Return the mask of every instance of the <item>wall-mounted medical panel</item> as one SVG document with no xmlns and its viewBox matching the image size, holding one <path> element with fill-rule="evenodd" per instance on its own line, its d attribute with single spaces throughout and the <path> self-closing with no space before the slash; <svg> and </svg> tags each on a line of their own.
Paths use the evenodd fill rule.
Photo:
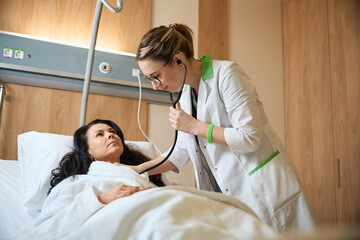
<svg viewBox="0 0 360 240">
<path fill-rule="evenodd" d="M 0 31 L 0 77 L 4 82 L 49 88 L 76 91 L 82 91 L 88 54 L 88 46 L 74 44 L 14 33 Z M 95 53 L 90 90 L 91 93 L 122 97 L 131 98 L 138 98 L 139 93 L 138 84 L 138 79 L 135 73 L 139 71 L 139 67 L 135 60 L 135 55 L 122 52 L 103 49 L 96 49 Z M 142 92 L 142 99 L 152 102 L 169 103 L 169 98 L 166 92 L 153 90 L 151 85 L 145 80 L 141 78 Z"/>
</svg>

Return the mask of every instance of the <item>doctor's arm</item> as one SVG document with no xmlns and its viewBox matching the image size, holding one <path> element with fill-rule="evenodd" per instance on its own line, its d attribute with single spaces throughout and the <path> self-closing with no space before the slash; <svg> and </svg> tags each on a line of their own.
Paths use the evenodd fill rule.
<svg viewBox="0 0 360 240">
<path fill-rule="evenodd" d="M 250 79 L 241 69 L 237 64 L 233 63 L 228 68 L 223 68 L 219 82 L 218 89 L 220 96 L 223 106 L 213 106 L 216 107 L 225 107 L 228 120 L 231 122 L 231 126 L 225 128 L 220 126 L 214 126 L 212 133 L 212 139 L 214 143 L 220 144 L 229 147 L 234 154 L 241 154 L 256 151 L 260 145 L 262 137 L 262 124 L 259 110 L 257 104 L 257 95 L 255 87 Z M 205 138 L 206 140 L 209 124 L 201 122 L 186 113 L 177 104 L 176 108 L 170 107 L 169 119 L 173 127 L 178 130 Z"/>
<path fill-rule="evenodd" d="M 148 172 L 150 176 L 151 175 L 159 174 L 164 172 L 171 171 L 177 172 L 179 171 L 178 169 L 171 161 L 167 160 L 164 163 L 154 169 L 153 169 Z M 163 160 L 164 158 L 163 156 L 159 156 L 159 157 L 136 166 L 128 166 L 130 167 L 137 172 L 140 172 L 155 165 Z"/>
<path fill-rule="evenodd" d="M 185 112 L 181 109 L 179 104 L 177 104 L 176 109 L 170 106 L 169 120 L 171 123 L 173 128 L 177 129 L 177 130 L 192 134 L 207 139 L 208 129 L 210 124 L 199 121 L 190 115 Z M 213 142 L 226 146 L 228 145 L 225 139 L 224 132 L 225 127 L 218 126 L 214 126 L 212 130 L 212 138 Z"/>
</svg>

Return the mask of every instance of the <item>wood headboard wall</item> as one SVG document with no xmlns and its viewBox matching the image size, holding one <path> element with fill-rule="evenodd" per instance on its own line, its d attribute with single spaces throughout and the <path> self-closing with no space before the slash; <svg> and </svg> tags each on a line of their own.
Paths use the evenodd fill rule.
<svg viewBox="0 0 360 240">
<path fill-rule="evenodd" d="M 0 30 L 8 31 L 76 43 L 88 45 L 90 42 L 91 31 L 96 4 L 97 0 L 54 0 L 50 1 L 42 0 L 2 0 L 0 11 Z M 151 0 L 123 0 L 123 7 L 121 12 L 117 14 L 113 13 L 104 6 L 102 11 L 96 46 L 104 48 L 134 53 L 136 52 L 137 46 L 143 34 L 149 30 L 151 25 Z M 116 7 L 116 0 L 107 1 Z"/>
<path fill-rule="evenodd" d="M 79 121 L 81 98 L 81 93 L 75 92 L 17 85 L 5 83 L 6 92 L 2 113 L 2 119 L 0 129 L 0 159 L 17 159 L 17 135 L 29 131 L 37 131 L 68 135 L 72 135 L 78 127 Z M 55 0 L 51 1 L 39 0 L 2 0 L 0 11 L 0 30 L 38 36 L 58 40 L 88 45 L 90 41 L 91 30 L 96 3 L 96 0 Z M 134 53 L 143 34 L 151 28 L 151 0 L 123 0 L 123 10 L 117 14 L 112 13 L 104 6 L 99 27 L 98 37 L 96 46 L 99 47 Z M 115 121 L 123 130 L 126 140 L 145 140 L 137 126 L 137 100 L 91 94 L 89 97 L 86 121 L 88 122 L 96 118 L 109 119 Z M 142 102 L 140 120 L 144 131 L 147 132 L 147 102 Z M 117 1 L 109 1 L 114 7 Z"/>
<path fill-rule="evenodd" d="M 228 17 L 228 0 L 199 0 L 199 20 L 198 24 L 199 34 L 199 40 L 198 53 L 199 58 L 205 54 L 209 54 L 213 59 L 220 60 L 229 60 L 229 48 L 228 50 L 229 42 Z"/>
<path fill-rule="evenodd" d="M 69 135 L 73 135 L 74 131 L 79 127 L 81 96 L 81 92 L 75 92 L 42 88 L 10 84 L 6 84 L 6 94 L 2 112 L 2 118 L 0 130 L 0 158 L 5 159 L 17 159 L 17 135 L 29 131 L 35 131 Z M 140 131 L 137 124 L 137 100 L 99 95 L 89 94 L 88 105 L 86 118 L 88 122 L 97 118 L 114 120 L 122 129 L 126 140 L 145 140 Z M 141 107 L 141 124 L 144 131 L 147 129 L 147 103 L 143 101 Z"/>
</svg>

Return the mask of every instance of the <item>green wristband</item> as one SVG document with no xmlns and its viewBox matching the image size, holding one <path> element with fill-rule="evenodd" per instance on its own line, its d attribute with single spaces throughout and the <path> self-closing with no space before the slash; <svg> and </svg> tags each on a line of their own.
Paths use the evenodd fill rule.
<svg viewBox="0 0 360 240">
<path fill-rule="evenodd" d="M 212 133 L 214 125 L 215 124 L 210 124 L 208 128 L 207 137 L 208 143 L 214 143 L 212 139 Z"/>
</svg>

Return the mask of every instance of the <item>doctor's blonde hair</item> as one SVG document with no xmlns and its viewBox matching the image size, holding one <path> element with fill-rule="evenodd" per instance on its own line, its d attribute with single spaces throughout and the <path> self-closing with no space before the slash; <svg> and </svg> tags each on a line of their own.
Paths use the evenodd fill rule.
<svg viewBox="0 0 360 240">
<path fill-rule="evenodd" d="M 177 53 L 183 53 L 187 59 L 193 58 L 194 54 L 192 31 L 189 27 L 183 24 L 178 24 L 176 23 L 169 25 L 169 27 L 163 25 L 152 29 L 144 35 L 138 47 L 138 48 L 135 60 L 137 61 L 142 60 L 149 58 L 156 60 L 168 61 L 171 58 Z"/>
</svg>

